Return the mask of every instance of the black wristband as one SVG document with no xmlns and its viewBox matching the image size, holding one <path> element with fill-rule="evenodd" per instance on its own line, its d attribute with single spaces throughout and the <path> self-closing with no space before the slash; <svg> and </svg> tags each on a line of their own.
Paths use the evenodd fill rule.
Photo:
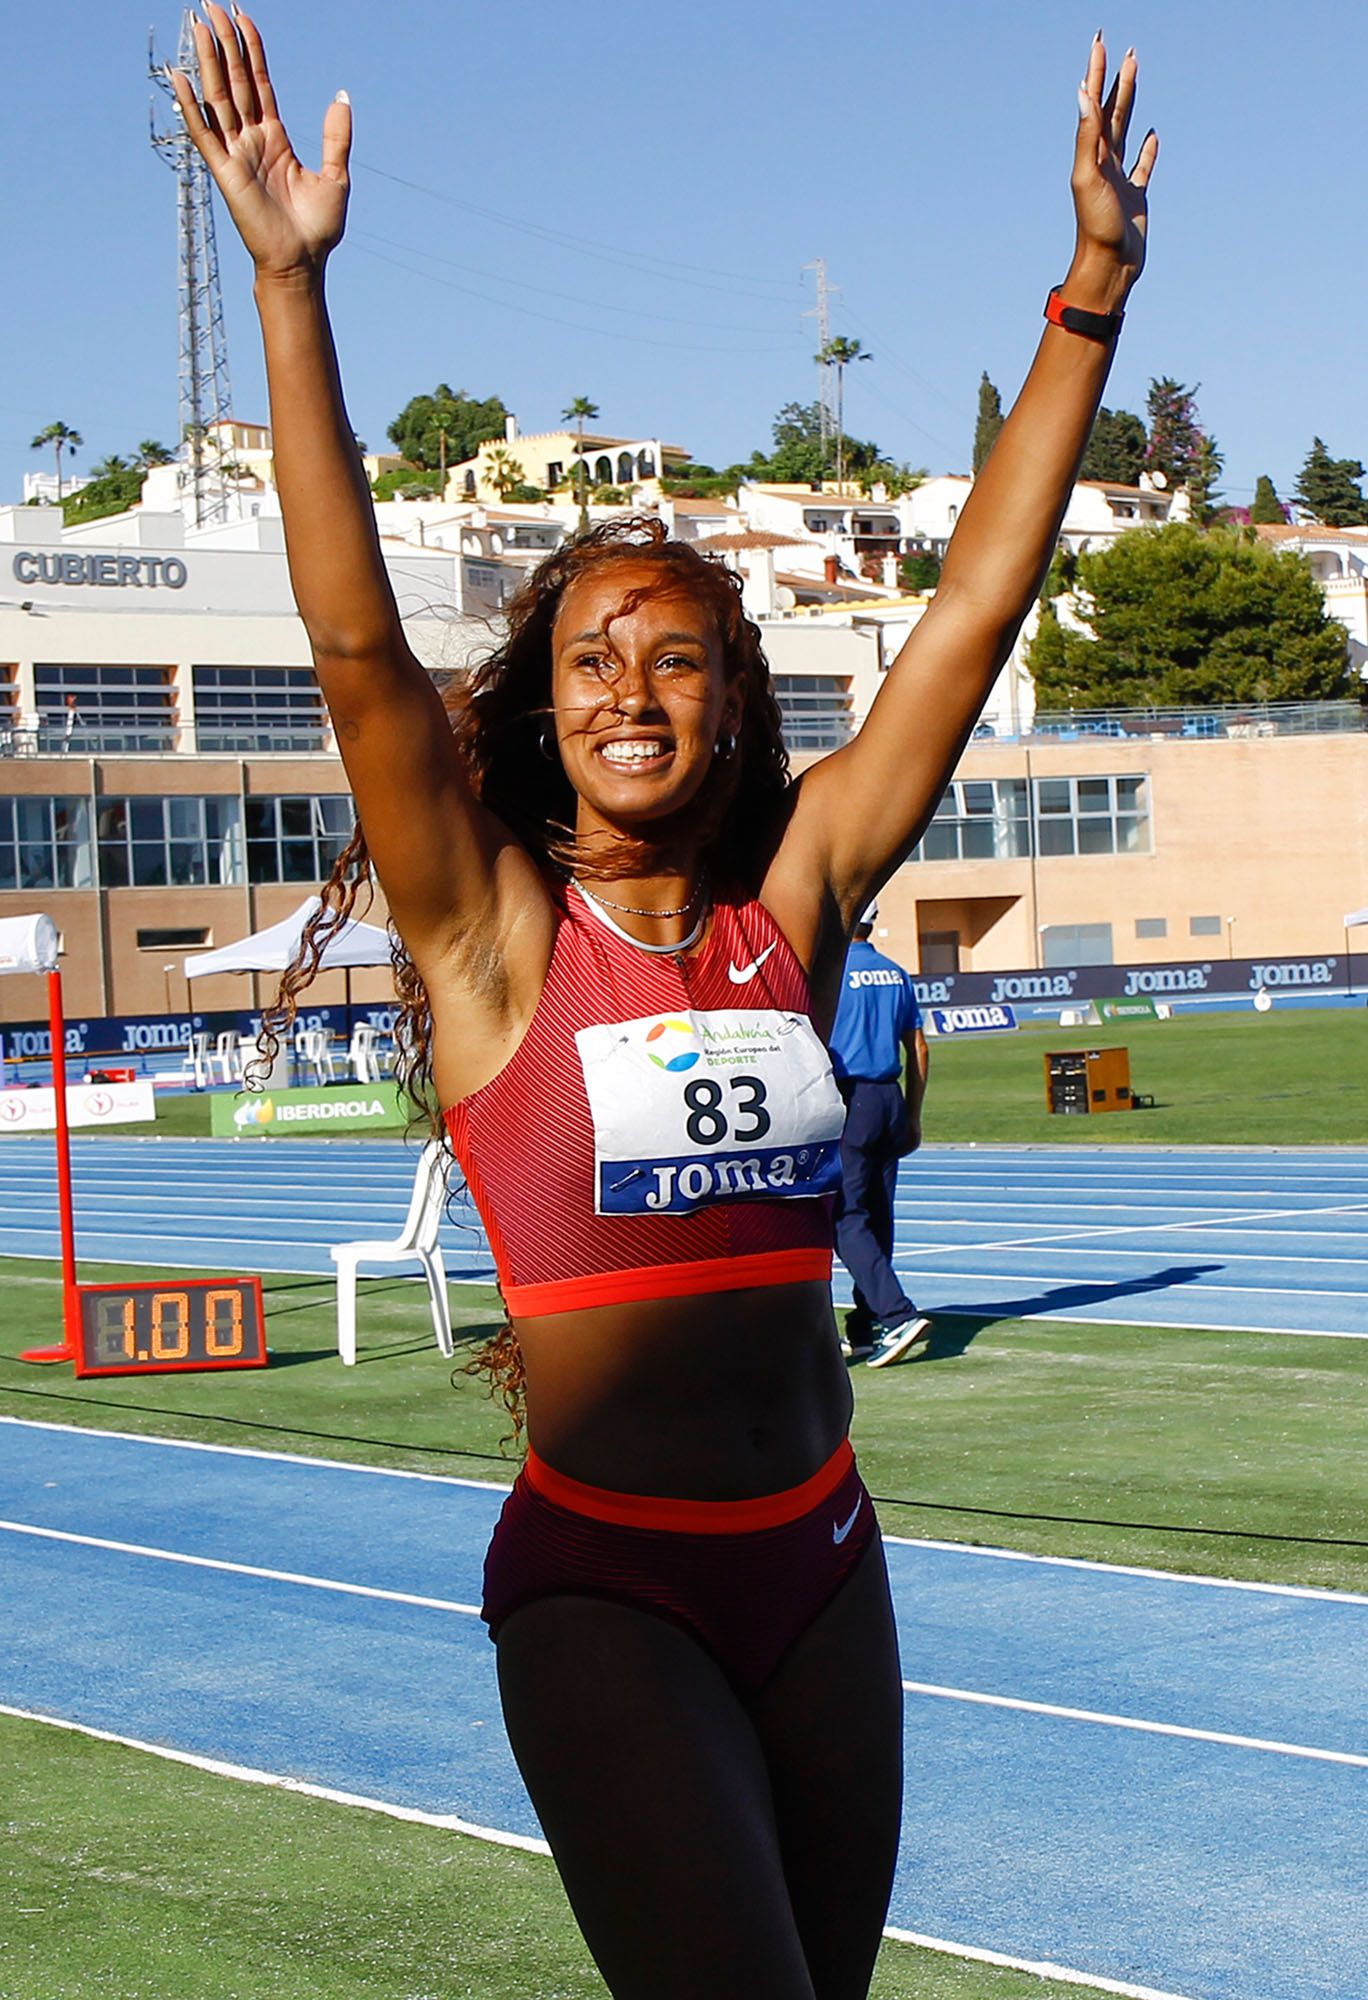
<svg viewBox="0 0 1368 2000">
<path fill-rule="evenodd" d="M 1044 315 L 1049 322 L 1069 332 L 1106 344 L 1110 343 L 1119 333 L 1124 322 L 1124 311 L 1108 314 L 1098 313 L 1066 304 L 1063 300 L 1061 286 L 1052 287 L 1047 299 Z"/>
</svg>

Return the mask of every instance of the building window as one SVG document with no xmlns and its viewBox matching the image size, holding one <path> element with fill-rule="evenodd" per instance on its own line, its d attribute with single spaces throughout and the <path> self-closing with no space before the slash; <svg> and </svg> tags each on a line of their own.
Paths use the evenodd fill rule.
<svg viewBox="0 0 1368 2000">
<path fill-rule="evenodd" d="M 1147 778 L 1143 776 L 1043 778 L 1034 782 L 1037 851 L 1041 857 L 1150 852 L 1152 847 L 1147 797 Z"/>
<path fill-rule="evenodd" d="M 38 664 L 34 667 L 40 754 L 161 751 L 173 748 L 176 717 L 168 667 Z"/>
<path fill-rule="evenodd" d="M 1190 916 L 1189 923 L 1189 933 L 1191 937 L 1221 936 L 1223 932 L 1223 921 L 1219 915 Z"/>
<path fill-rule="evenodd" d="M 1164 939 L 1167 935 L 1167 920 L 1162 918 L 1151 918 L 1149 919 L 1137 919 L 1135 923 L 1135 935 L 1137 939 Z"/>
<path fill-rule="evenodd" d="M 1062 925 L 1044 926 L 1041 935 L 1043 966 L 1047 968 L 1092 965 L 1112 965 L 1114 961 L 1111 924 L 1088 925 Z"/>
<path fill-rule="evenodd" d="M 197 748 L 202 751 L 315 751 L 324 748 L 324 711 L 321 693 L 310 669 L 197 666 L 193 668 Z"/>
<path fill-rule="evenodd" d="M 239 802 L 236 797 L 215 796 L 155 797 L 101 797 L 97 803 L 100 882 L 104 888 L 135 886 L 223 886 L 243 881 Z"/>
<path fill-rule="evenodd" d="M 138 928 L 136 932 L 137 949 L 163 951 L 170 949 L 188 949 L 201 948 L 212 944 L 212 935 L 208 928 L 202 926 L 183 928 Z"/>
<path fill-rule="evenodd" d="M 773 688 L 780 709 L 785 743 L 791 751 L 839 748 L 848 742 L 851 734 L 850 678 L 830 675 L 780 675 L 773 676 Z"/>
<path fill-rule="evenodd" d="M 948 785 L 938 805 L 934 817 L 913 854 L 913 861 L 1023 858 L 1030 854 L 1030 830 L 1025 779 L 1003 780 L 957 780 Z"/>
<path fill-rule="evenodd" d="M 80 888 L 93 886 L 93 860 L 91 847 L 89 800 L 79 797 L 0 797 L 0 889 Z"/>
<path fill-rule="evenodd" d="M 246 800 L 248 877 L 252 883 L 291 882 L 315 884 L 325 881 L 352 834 L 355 810 L 349 794 L 250 797 Z"/>
</svg>

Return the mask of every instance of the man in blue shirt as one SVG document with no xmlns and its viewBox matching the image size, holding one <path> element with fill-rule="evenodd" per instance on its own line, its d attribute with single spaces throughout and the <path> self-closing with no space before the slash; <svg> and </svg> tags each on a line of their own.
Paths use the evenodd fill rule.
<svg viewBox="0 0 1368 2000">
<path fill-rule="evenodd" d="M 854 1281 L 854 1307 L 845 1324 L 850 1355 L 878 1368 L 905 1357 L 930 1337 L 931 1323 L 908 1298 L 893 1268 L 894 1196 L 899 1159 L 920 1145 L 922 1100 L 928 1071 L 927 1049 L 911 975 L 875 950 L 869 941 L 878 906 L 871 903 L 856 926 L 845 969 L 830 1045 L 834 1074 L 848 1109 L 842 1144 L 843 1187 L 836 1200 L 836 1248 Z M 906 1058 L 907 1097 L 901 1086 Z"/>
</svg>

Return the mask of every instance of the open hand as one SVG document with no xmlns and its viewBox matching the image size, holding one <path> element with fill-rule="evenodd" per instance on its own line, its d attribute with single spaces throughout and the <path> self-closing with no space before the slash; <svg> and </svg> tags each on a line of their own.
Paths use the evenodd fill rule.
<svg viewBox="0 0 1368 2000">
<path fill-rule="evenodd" d="M 193 20 L 203 102 L 199 103 L 186 73 L 172 69 L 168 74 L 189 133 L 214 178 L 260 274 L 275 276 L 317 272 L 342 236 L 349 185 L 347 167 L 351 141 L 351 109 L 343 95 L 330 106 L 324 119 L 321 168 L 316 174 L 301 166 L 280 120 L 259 31 L 246 13 L 206 1 L 207 21 Z"/>
<path fill-rule="evenodd" d="M 1091 285 L 1107 295 L 1096 300 L 1101 311 L 1114 310 L 1139 275 L 1145 260 L 1147 220 L 1146 190 L 1158 155 L 1158 139 L 1152 129 L 1146 134 L 1129 175 L 1125 172 L 1125 149 L 1134 103 L 1137 66 L 1134 50 L 1127 50 L 1104 101 L 1106 53 L 1100 34 L 1092 42 L 1085 78 L 1079 89 L 1079 123 L 1071 183 L 1077 221 L 1076 267 Z M 1070 303 L 1091 307 L 1095 300 L 1081 296 L 1076 282 L 1064 292 Z"/>
</svg>

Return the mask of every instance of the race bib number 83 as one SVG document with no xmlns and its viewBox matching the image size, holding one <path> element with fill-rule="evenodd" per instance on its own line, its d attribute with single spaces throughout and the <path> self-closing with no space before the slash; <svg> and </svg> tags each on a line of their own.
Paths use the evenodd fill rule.
<svg viewBox="0 0 1368 2000">
<path fill-rule="evenodd" d="M 805 1015 L 778 1011 L 725 1009 L 650 1016 L 583 1029 L 575 1035 L 593 1122 L 595 1147 L 595 1210 L 601 1214 L 681 1214 L 720 1201 L 806 1197 L 828 1193 L 838 1185 L 844 1108 L 823 1046 Z"/>
</svg>

